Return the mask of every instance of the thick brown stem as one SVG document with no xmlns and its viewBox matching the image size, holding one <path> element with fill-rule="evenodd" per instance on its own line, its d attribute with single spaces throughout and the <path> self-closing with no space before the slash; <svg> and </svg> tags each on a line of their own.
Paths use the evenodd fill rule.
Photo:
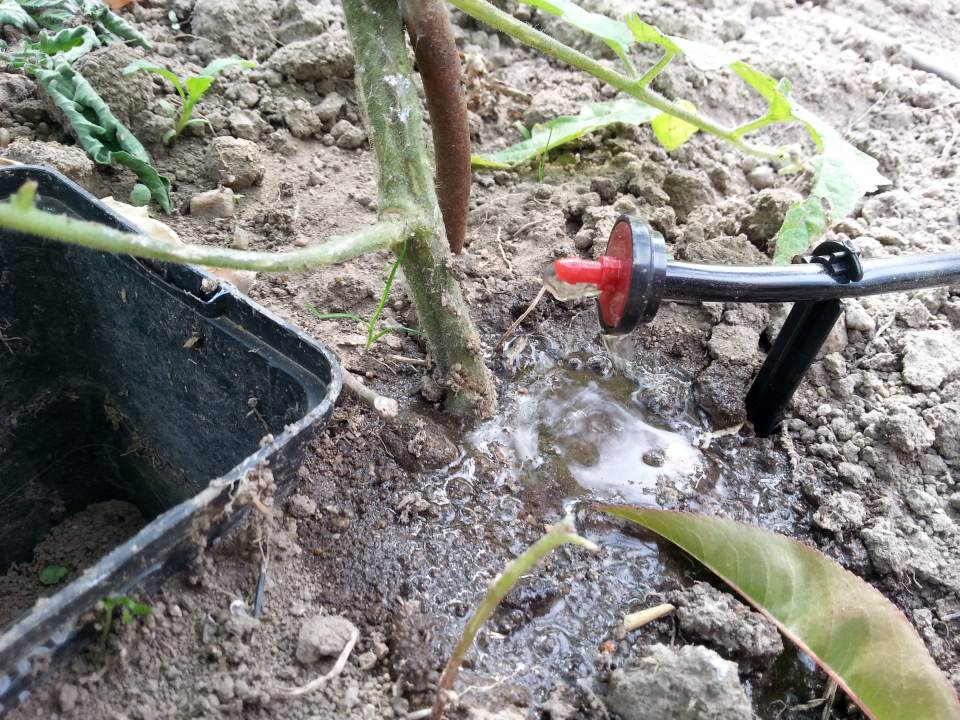
<svg viewBox="0 0 960 720">
<path fill-rule="evenodd" d="M 423 82 L 427 108 L 431 121 L 435 152 L 436 184 L 438 199 L 450 248 L 455 253 L 462 253 L 465 240 L 470 190 L 470 142 L 466 102 L 461 80 L 462 69 L 447 9 L 442 0 L 404 0 L 401 4 L 405 23 Z"/>
</svg>

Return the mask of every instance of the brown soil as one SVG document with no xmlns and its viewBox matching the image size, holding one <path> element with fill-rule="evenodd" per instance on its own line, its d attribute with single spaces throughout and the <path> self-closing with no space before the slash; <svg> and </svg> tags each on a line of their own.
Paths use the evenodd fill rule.
<svg viewBox="0 0 960 720">
<path fill-rule="evenodd" d="M 742 398 L 786 311 L 775 306 L 669 305 L 614 353 L 602 343 L 590 301 L 543 301 L 491 365 L 502 379 L 502 414 L 462 440 L 438 420 L 421 364 L 426 353 L 414 336 L 393 332 L 365 354 L 363 327 L 349 320 L 318 320 L 306 307 L 371 316 L 391 260 L 384 252 L 329 270 L 257 277 L 249 295 L 335 349 L 345 366 L 430 421 L 392 431 L 369 410 L 345 396 L 326 432 L 310 447 L 297 496 L 270 520 L 257 514 L 146 601 L 155 608 L 149 619 L 117 628 L 106 649 L 94 645 L 38 686 L 11 718 L 398 718 L 425 706 L 460 627 L 493 576 L 567 509 L 576 512 L 582 532 L 605 546 L 598 557 L 563 549 L 509 598 L 471 652 L 454 712 L 513 706 L 528 717 L 604 718 L 607 680 L 615 669 L 634 667 L 654 643 L 701 643 L 736 661 L 758 717 L 820 718 L 822 709 L 796 709 L 823 694 L 825 679 L 787 649 L 773 668 L 755 649 L 738 649 L 668 618 L 606 646 L 621 614 L 664 601 L 706 576 L 682 556 L 594 516 L 587 503 L 616 494 L 629 499 L 718 514 L 785 532 L 818 548 L 870 582 L 903 609 L 950 680 L 960 688 L 960 424 L 960 373 L 952 351 L 960 325 L 960 294 L 947 289 L 852 301 L 828 346 L 799 391 L 781 437 L 762 441 L 747 427 L 705 440 L 705 433 L 743 423 Z M 84 60 L 84 73 L 125 122 L 146 140 L 157 164 L 173 181 L 176 212 L 166 220 L 186 240 L 260 249 L 289 249 L 375 220 L 375 171 L 360 119 L 339 6 L 290 0 L 151 0 L 135 3 L 131 17 L 156 43 L 154 58 L 181 72 L 231 52 L 257 53 L 260 67 L 248 74 L 227 71 L 198 109 L 218 134 L 250 140 L 227 173 L 218 167 L 209 131 L 202 128 L 164 148 L 162 99 L 171 93 L 158 79 L 120 80 L 120 68 L 141 51 L 109 47 Z M 830 236 L 852 238 L 868 257 L 947 249 L 958 242 L 958 88 L 908 65 L 902 42 L 948 57 L 960 30 L 960 15 L 948 0 L 919 3 L 697 0 L 629 5 L 665 31 L 733 48 L 772 75 L 792 78 L 795 94 L 878 160 L 893 184 L 868 198 Z M 805 185 L 700 134 L 668 156 L 643 128 L 620 127 L 584 138 L 547 162 L 542 184 L 535 169 L 474 174 L 467 254 L 458 259 L 464 292 L 488 349 L 538 293 L 543 265 L 556 256 L 600 253 L 613 220 L 621 212 L 644 215 L 665 235 L 675 258 L 724 263 L 769 262 L 770 211 Z M 596 82 L 526 50 L 456 14 L 458 42 L 471 70 L 468 92 L 474 147 L 492 150 L 519 139 L 516 129 L 612 96 Z M 126 171 L 91 167 L 26 78 L 0 74 L 0 155 L 55 164 L 98 194 L 125 198 L 133 183 Z M 304 665 L 296 659 L 301 624 L 315 614 L 348 617 L 361 637 L 344 672 L 307 698 L 287 699 L 279 692 L 325 673 L 331 662 Z M 665 93 L 696 99 L 703 109 L 730 121 L 754 114 L 758 102 L 734 79 L 703 77 L 679 63 L 657 82 Z M 229 182 L 240 197 L 234 216 L 214 219 L 187 214 L 190 198 Z M 399 282 L 382 317 L 387 324 L 415 325 L 411 304 Z M 592 52 L 606 52 L 541 15 L 509 3 L 511 9 Z M 251 617 L 263 547 L 270 557 L 263 615 Z M 616 0 L 595 0 L 584 4 L 616 16 L 626 9 Z M 832 717 L 858 717 L 840 698 Z M 861 30 L 898 31 L 889 44 Z M 169 8 L 181 19 L 181 33 L 170 30 Z M 945 353 L 939 376 L 928 360 Z M 323 39 L 297 46 L 316 31 Z"/>
</svg>

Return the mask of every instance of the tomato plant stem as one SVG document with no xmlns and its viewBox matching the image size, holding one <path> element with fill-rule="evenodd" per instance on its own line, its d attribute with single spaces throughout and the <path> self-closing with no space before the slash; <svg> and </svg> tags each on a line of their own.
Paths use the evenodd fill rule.
<svg viewBox="0 0 960 720">
<path fill-rule="evenodd" d="M 270 252 L 248 251 L 212 246 L 165 241 L 148 236 L 120 231 L 95 222 L 84 221 L 38 209 L 33 205 L 36 183 L 26 183 L 10 201 L 0 203 L 0 227 L 32 235 L 45 237 L 98 250 L 164 261 L 255 271 L 290 271 L 343 262 L 363 254 L 397 245 L 415 234 L 417 228 L 405 222 L 382 222 L 346 235 L 331 236 L 319 244 L 289 252 Z"/>
</svg>

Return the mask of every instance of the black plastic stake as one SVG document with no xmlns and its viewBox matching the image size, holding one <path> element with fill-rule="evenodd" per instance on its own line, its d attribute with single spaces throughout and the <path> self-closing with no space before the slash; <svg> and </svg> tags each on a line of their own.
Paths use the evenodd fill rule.
<svg viewBox="0 0 960 720">
<path fill-rule="evenodd" d="M 796 303 L 789 314 L 748 393 L 745 402 L 748 419 L 753 423 L 756 436 L 768 437 L 777 427 L 789 402 L 833 327 L 842 310 L 842 304 L 838 299 L 819 301 L 808 301 Z"/>
<path fill-rule="evenodd" d="M 776 429 L 792 397 L 834 326 L 842 310 L 841 300 L 835 299 L 803 301 L 795 303 L 764 362 L 745 399 L 747 417 L 753 423 L 756 436 L 767 437 Z M 838 283 L 859 282 L 864 274 L 858 251 L 848 242 L 826 241 L 820 244 L 811 255 L 800 259 L 802 263 L 822 265 Z"/>
</svg>

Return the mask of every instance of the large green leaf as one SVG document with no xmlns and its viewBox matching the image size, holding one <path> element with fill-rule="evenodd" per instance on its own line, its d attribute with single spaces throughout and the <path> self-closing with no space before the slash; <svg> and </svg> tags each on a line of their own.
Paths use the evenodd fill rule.
<svg viewBox="0 0 960 720">
<path fill-rule="evenodd" d="M 28 32 L 34 32 L 38 29 L 38 25 L 34 20 L 20 4 L 14 0 L 3 0 L 0 3 L 0 25 L 12 25 L 17 28 Z"/>
<path fill-rule="evenodd" d="M 629 49 L 633 42 L 633 37 L 630 31 L 623 23 L 603 15 L 585 10 L 569 0 L 520 0 L 525 3 L 561 18 L 572 26 L 601 38 L 617 55 L 626 66 L 632 70 L 633 66 L 629 58 Z"/>
<path fill-rule="evenodd" d="M 612 101 L 585 106 L 579 115 L 558 117 L 544 124 L 534 127 L 529 138 L 506 149 L 491 154 L 473 155 L 471 159 L 474 166 L 494 168 L 510 168 L 593 131 L 615 123 L 640 124 L 650 121 L 659 114 L 659 110 L 633 99 L 619 99 Z"/>
<path fill-rule="evenodd" d="M 32 70 L 43 90 L 63 113 L 85 151 L 98 163 L 107 165 L 116 162 L 129 168 L 137 174 L 139 180 L 150 189 L 155 200 L 168 213 L 172 210 L 168 181 L 153 168 L 149 154 L 136 137 L 115 117 L 106 103 L 84 77 L 60 57 L 54 59 L 51 67 L 37 67 Z"/>
<path fill-rule="evenodd" d="M 815 550 L 782 535 L 732 521 L 672 511 L 606 506 L 601 511 L 630 520 L 666 538 L 701 562 L 780 628 L 781 632 L 812 657 L 873 720 L 959 720 L 960 703 L 952 686 L 938 669 L 915 630 L 899 610 L 870 585 Z"/>
</svg>

